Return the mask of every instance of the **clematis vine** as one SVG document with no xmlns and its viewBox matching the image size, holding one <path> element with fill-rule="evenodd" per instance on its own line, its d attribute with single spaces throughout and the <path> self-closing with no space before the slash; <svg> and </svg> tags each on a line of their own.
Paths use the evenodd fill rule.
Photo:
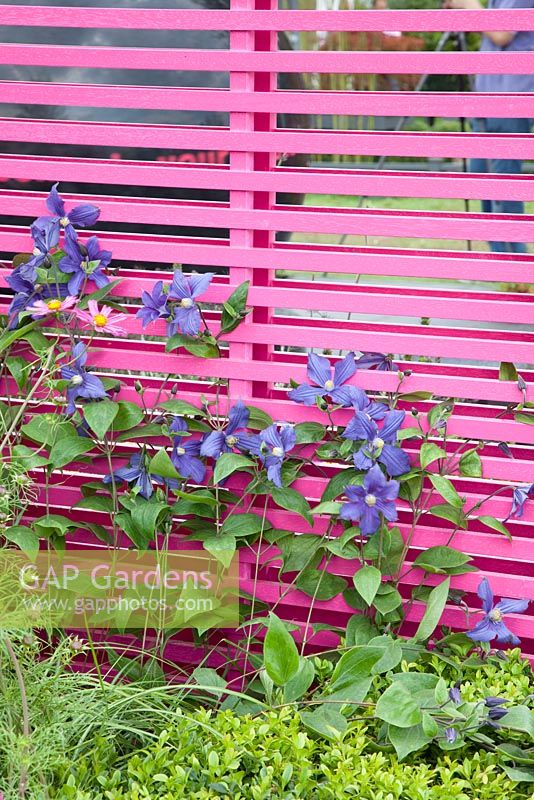
<svg viewBox="0 0 534 800">
<path fill-rule="evenodd" d="M 522 517 L 524 513 L 524 507 L 527 501 L 530 497 L 534 497 L 534 483 L 527 485 L 521 485 L 513 488 L 512 507 L 508 516 L 505 521 L 511 518 L 516 518 L 518 519 Z"/>
<path fill-rule="evenodd" d="M 206 435 L 202 442 L 200 450 L 200 455 L 210 457 L 216 460 L 224 453 L 233 452 L 236 448 L 239 450 L 248 450 L 254 446 L 255 437 L 244 430 L 248 424 L 249 418 L 249 412 L 243 402 L 239 401 L 228 413 L 228 423 L 225 428 L 219 430 L 215 430 Z"/>
<path fill-rule="evenodd" d="M 258 456 L 267 470 L 267 476 L 278 488 L 282 488 L 282 476 L 281 471 L 285 456 L 293 449 L 296 443 L 296 434 L 292 426 L 288 424 L 274 424 L 264 429 L 256 438 L 251 438 L 249 450 Z"/>
<path fill-rule="evenodd" d="M 40 217 L 35 223 L 42 226 L 47 221 L 52 227 L 59 237 L 60 229 L 64 229 L 67 241 L 76 242 L 77 236 L 74 226 L 85 228 L 90 227 L 96 222 L 100 215 L 100 210 L 92 204 L 80 204 L 67 212 L 64 200 L 60 196 L 57 189 L 59 184 L 57 182 L 52 188 L 46 201 L 47 210 L 54 216 L 50 217 Z"/>
<path fill-rule="evenodd" d="M 296 402 L 309 406 L 314 406 L 319 398 L 330 398 L 332 402 L 340 405 L 351 404 L 347 400 L 349 396 L 343 386 L 356 371 L 356 367 L 353 352 L 349 352 L 343 360 L 337 361 L 332 371 L 330 361 L 325 357 L 310 352 L 308 358 L 307 375 L 310 383 L 303 383 L 288 393 L 289 398 Z"/>
<path fill-rule="evenodd" d="M 61 372 L 62 378 L 69 381 L 69 385 L 66 392 L 68 402 L 66 412 L 69 416 L 75 412 L 75 403 L 78 398 L 93 400 L 104 399 L 107 395 L 101 380 L 96 376 L 91 374 L 84 369 L 87 359 L 87 351 L 85 346 L 82 342 L 75 344 L 68 359 L 68 364 L 61 367 Z"/>
<path fill-rule="evenodd" d="M 205 476 L 206 468 L 204 464 L 199 457 L 201 450 L 201 444 L 200 440 L 190 438 L 187 423 L 182 417 L 176 417 L 172 422 L 169 429 L 172 434 L 176 434 L 173 439 L 173 448 L 171 456 L 171 460 L 179 474 L 184 478 L 190 478 L 197 483 L 202 482 Z"/>
<path fill-rule="evenodd" d="M 201 319 L 200 311 L 196 302 L 199 296 L 205 292 L 214 276 L 212 273 L 185 275 L 180 271 L 176 270 L 170 285 L 168 295 L 169 300 L 177 301 L 173 306 L 172 315 L 168 323 L 168 335 L 172 336 L 178 331 L 185 335 L 196 336 L 200 333 Z"/>
<path fill-rule="evenodd" d="M 368 536 L 374 534 L 380 526 L 380 514 L 389 521 L 395 521 L 397 517 L 397 512 L 394 500 L 398 497 L 399 487 L 399 482 L 395 480 L 387 480 L 379 466 L 375 464 L 364 477 L 363 486 L 353 485 L 346 486 L 344 492 L 348 500 L 342 507 L 339 515 L 341 519 L 359 522 L 359 526 L 363 536 Z"/>
<path fill-rule="evenodd" d="M 123 336 L 127 335 L 127 331 L 118 325 L 127 319 L 129 315 L 114 312 L 109 306 L 103 305 L 100 309 L 96 300 L 89 300 L 88 305 L 88 310 L 76 310 L 76 315 L 78 319 L 98 332 L 104 332 L 109 333 L 114 336 Z"/>
<path fill-rule="evenodd" d="M 147 500 L 151 497 L 154 491 L 150 474 L 148 473 L 145 454 L 140 452 L 132 456 L 127 466 L 122 467 L 116 470 L 111 474 L 106 476 L 101 480 L 106 484 L 112 483 L 113 479 L 116 481 L 123 481 L 129 484 L 132 489 Z"/>
<path fill-rule="evenodd" d="M 97 236 L 91 236 L 85 246 L 76 241 L 67 240 L 65 244 L 65 250 L 67 254 L 59 263 L 60 272 L 72 275 L 68 282 L 68 291 L 72 294 L 79 294 L 88 280 L 94 281 L 98 289 L 109 283 L 109 279 L 103 270 L 111 262 L 112 252 L 105 250 L 101 250 Z"/>
<path fill-rule="evenodd" d="M 479 585 L 477 593 L 482 602 L 482 606 L 485 613 L 484 618 L 466 635 L 476 642 L 489 642 L 496 638 L 500 642 L 505 642 L 517 645 L 521 641 L 507 627 L 503 619 L 505 614 L 512 613 L 523 613 L 528 607 L 529 601 L 503 598 L 495 605 L 493 593 L 487 578 L 483 578 Z"/>
<path fill-rule="evenodd" d="M 397 438 L 397 433 L 405 417 L 405 411 L 391 410 L 385 414 L 382 426 L 379 430 L 376 422 L 363 412 L 357 412 L 347 426 L 343 434 L 344 438 L 356 441 L 364 440 L 359 449 L 352 457 L 356 468 L 367 470 L 377 461 L 383 464 L 391 476 L 396 476 L 409 472 L 410 464 L 407 454 L 399 447 L 394 444 Z"/>
</svg>

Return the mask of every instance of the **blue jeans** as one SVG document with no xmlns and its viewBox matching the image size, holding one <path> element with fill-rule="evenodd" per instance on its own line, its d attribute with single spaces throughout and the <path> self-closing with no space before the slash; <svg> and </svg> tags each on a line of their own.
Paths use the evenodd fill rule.
<svg viewBox="0 0 534 800">
<path fill-rule="evenodd" d="M 519 133 L 526 134 L 530 133 L 531 125 L 531 119 L 512 119 L 491 118 L 487 119 L 471 119 L 472 131 L 492 133 Z M 478 158 L 469 160 L 469 172 L 485 173 L 516 174 L 521 173 L 522 162 L 517 159 L 487 159 Z M 482 211 L 486 213 L 501 213 L 520 214 L 524 213 L 524 205 L 523 201 L 507 200 L 481 200 Z M 521 253 L 527 253 L 527 245 L 522 242 L 489 242 L 492 252 Z"/>
</svg>

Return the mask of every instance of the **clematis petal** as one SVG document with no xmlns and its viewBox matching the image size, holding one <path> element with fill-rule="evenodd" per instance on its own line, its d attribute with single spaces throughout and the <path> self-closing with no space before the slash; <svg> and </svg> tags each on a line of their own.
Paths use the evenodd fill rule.
<svg viewBox="0 0 534 800">
<path fill-rule="evenodd" d="M 365 490 L 362 486 L 350 484 L 344 487 L 343 492 L 351 501 L 356 502 L 364 501 L 363 500 L 367 492 Z"/>
<path fill-rule="evenodd" d="M 255 455 L 259 455 L 261 443 L 260 437 L 256 434 L 241 433 L 236 435 L 237 440 L 236 447 L 241 450 L 251 453 Z"/>
<path fill-rule="evenodd" d="M 226 430 L 226 434 L 228 435 L 239 429 L 246 427 L 248 423 L 250 414 L 248 409 L 242 401 L 238 401 L 230 410 L 228 417 L 228 424 Z"/>
<path fill-rule="evenodd" d="M 280 430 L 280 437 L 282 441 L 283 448 L 286 453 L 292 450 L 296 443 L 296 434 L 294 428 L 290 425 L 283 425 Z"/>
<path fill-rule="evenodd" d="M 493 623 L 497 640 L 497 641 L 502 642 L 507 642 L 513 644 L 520 644 L 520 639 L 511 632 L 508 628 L 505 623 L 501 620 L 500 622 Z"/>
<path fill-rule="evenodd" d="M 376 423 L 372 420 L 363 412 L 357 411 L 354 416 L 350 421 L 342 435 L 344 437 L 355 441 L 360 440 L 372 441 L 378 434 L 378 429 Z"/>
<path fill-rule="evenodd" d="M 360 448 L 360 450 L 353 455 L 353 460 L 354 466 L 358 469 L 366 470 L 370 469 L 374 465 L 374 461 L 371 457 L 365 454 L 368 452 L 365 445 Z"/>
<path fill-rule="evenodd" d="M 224 452 L 228 450 L 225 440 L 225 434 L 221 431 L 212 431 L 206 436 L 201 445 L 200 452 L 201 455 L 217 459 Z"/>
<path fill-rule="evenodd" d="M 89 204 L 80 204 L 74 208 L 68 213 L 68 217 L 71 224 L 81 227 L 90 227 L 96 223 L 100 215 L 100 209 L 93 205 Z"/>
<path fill-rule="evenodd" d="M 345 383 L 356 371 L 355 357 L 353 352 L 349 352 L 341 361 L 336 362 L 334 369 L 334 385 L 338 387 Z"/>
<path fill-rule="evenodd" d="M 86 399 L 102 399 L 108 396 L 107 395 L 103 385 L 99 378 L 87 372 L 84 376 L 83 383 L 78 387 L 80 396 Z"/>
<path fill-rule="evenodd" d="M 68 283 L 68 290 L 71 295 L 80 295 L 82 287 L 85 282 L 86 278 L 85 274 L 80 270 L 76 270 L 73 274 Z"/>
<path fill-rule="evenodd" d="M 326 357 L 318 355 L 314 353 L 310 353 L 308 357 L 307 375 L 310 381 L 323 389 L 327 381 L 331 380 L 331 366 L 329 361 Z"/>
<path fill-rule="evenodd" d="M 205 292 L 214 277 L 214 273 L 206 273 L 204 274 L 193 274 L 189 277 L 189 281 L 191 292 L 191 297 L 196 298 Z"/>
<path fill-rule="evenodd" d="M 340 386 L 329 392 L 332 399 L 335 404 L 346 408 L 353 406 L 353 390 L 357 389 L 359 391 L 358 387 L 350 386 Z"/>
<path fill-rule="evenodd" d="M 85 346 L 82 342 L 78 342 L 73 346 L 72 351 L 72 355 L 78 367 L 83 367 L 87 360 L 87 351 Z"/>
<path fill-rule="evenodd" d="M 384 441 L 391 443 L 396 441 L 397 433 L 405 418 L 405 411 L 401 410 L 391 410 L 384 416 L 384 422 L 379 434 Z"/>
<path fill-rule="evenodd" d="M 397 512 L 396 506 L 392 501 L 377 497 L 376 505 L 375 508 L 384 515 L 385 518 L 389 521 L 396 521 L 398 517 Z"/>
<path fill-rule="evenodd" d="M 529 600 L 520 600 L 504 598 L 496 604 L 495 608 L 501 611 L 502 614 L 518 613 L 522 613 L 527 610 L 529 604 Z"/>
<path fill-rule="evenodd" d="M 371 535 L 377 531 L 380 525 L 380 518 L 376 507 L 371 507 L 364 504 L 363 510 L 360 519 L 360 529 L 363 536 L 367 536 Z"/>
<path fill-rule="evenodd" d="M 277 447 L 283 448 L 283 444 L 279 433 L 277 427 L 273 424 L 260 432 L 260 439 L 272 448 Z"/>
<path fill-rule="evenodd" d="M 496 635 L 493 623 L 486 617 L 484 619 L 477 623 L 471 631 L 467 632 L 467 636 L 474 641 L 488 642 L 494 639 Z"/>
<path fill-rule="evenodd" d="M 341 509 L 339 513 L 339 518 L 342 519 L 352 521 L 359 521 L 362 509 L 362 505 L 361 502 L 350 502 L 344 504 Z"/>
<path fill-rule="evenodd" d="M 186 335 L 193 336 L 197 336 L 199 332 L 201 324 L 201 320 L 200 313 L 197 307 L 194 306 L 190 308 L 177 308 L 175 311 L 175 320 L 181 332 Z"/>
<path fill-rule="evenodd" d="M 389 475 L 394 476 L 402 475 L 410 470 L 410 464 L 408 455 L 400 448 L 386 443 L 383 447 L 380 455 L 377 460 L 385 466 Z"/>
<path fill-rule="evenodd" d="M 267 475 L 268 479 L 274 483 L 278 488 L 282 488 L 281 470 L 282 464 L 282 459 L 278 458 L 274 458 L 270 457 L 266 462 L 267 470 Z"/>
<path fill-rule="evenodd" d="M 304 404 L 306 406 L 314 406 L 318 397 L 323 397 L 327 391 L 317 387 L 311 386 L 308 384 L 300 384 L 298 387 L 288 392 L 288 397 L 295 402 Z"/>
<path fill-rule="evenodd" d="M 492 610 L 493 606 L 494 597 L 488 580 L 484 577 L 480 583 L 477 592 L 478 596 L 482 601 L 483 610 L 488 613 Z"/>
<path fill-rule="evenodd" d="M 65 217 L 65 205 L 63 200 L 60 196 L 58 192 L 57 188 L 59 184 L 55 183 L 51 189 L 46 201 L 46 205 L 51 214 L 56 215 L 59 217 Z"/>
<path fill-rule="evenodd" d="M 379 420 L 383 419 L 388 411 L 388 407 L 386 404 L 373 401 L 368 405 L 364 412 L 374 420 Z"/>
<path fill-rule="evenodd" d="M 387 482 L 379 466 L 376 463 L 368 472 L 364 480 L 364 487 L 368 493 L 375 494 L 380 493 L 384 488 Z"/>
<path fill-rule="evenodd" d="M 177 299 L 191 298 L 191 290 L 186 278 L 180 270 L 176 270 L 173 275 L 173 279 L 170 285 L 169 292 L 169 297 Z"/>
</svg>

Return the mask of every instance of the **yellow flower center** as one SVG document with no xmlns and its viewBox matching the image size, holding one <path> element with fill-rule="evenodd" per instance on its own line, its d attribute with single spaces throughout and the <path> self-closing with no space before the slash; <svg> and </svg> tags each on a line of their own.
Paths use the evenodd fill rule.
<svg viewBox="0 0 534 800">
<path fill-rule="evenodd" d="M 107 324 L 108 318 L 108 317 L 104 315 L 99 313 L 100 314 L 96 314 L 93 318 L 93 322 L 96 327 L 103 327 Z"/>
<path fill-rule="evenodd" d="M 62 305 L 61 301 L 57 299 L 54 299 L 49 301 L 48 300 L 47 305 L 48 309 L 52 311 L 56 311 L 60 309 Z"/>
<path fill-rule="evenodd" d="M 331 380 L 327 380 L 324 387 L 327 391 L 331 391 L 334 387 L 334 382 L 330 379 Z"/>
<path fill-rule="evenodd" d="M 69 223 L 69 219 L 67 216 L 63 216 L 65 217 L 60 218 L 60 224 L 64 227 L 66 227 Z"/>
<path fill-rule="evenodd" d="M 193 300 L 190 298 L 185 297 L 187 298 L 183 298 L 180 302 L 181 307 L 186 308 L 191 308 L 193 305 Z"/>
<path fill-rule="evenodd" d="M 377 449 L 382 448 L 384 444 L 384 440 L 378 437 L 372 441 L 372 446 Z"/>
<path fill-rule="evenodd" d="M 275 446 L 272 450 L 272 455 L 276 457 L 283 457 L 284 453 L 284 452 L 283 448 Z"/>
<path fill-rule="evenodd" d="M 373 507 L 375 506 L 377 501 L 375 496 L 372 494 L 367 494 L 365 497 L 365 502 L 369 507 Z"/>
<path fill-rule="evenodd" d="M 238 440 L 237 437 L 231 435 L 226 437 L 226 444 L 231 447 L 235 446 L 236 445 Z"/>
<path fill-rule="evenodd" d="M 181 447 L 177 447 L 176 449 L 176 453 L 179 455 L 185 455 L 186 451 L 185 448 Z"/>
<path fill-rule="evenodd" d="M 489 617 L 492 622 L 496 622 L 497 623 L 501 621 L 502 619 L 502 614 L 500 610 L 498 609 L 494 609 L 489 613 Z"/>
<path fill-rule="evenodd" d="M 32 252 L 33 255 L 36 256 L 42 255 L 42 254 L 41 250 L 37 247 L 35 247 Z"/>
</svg>

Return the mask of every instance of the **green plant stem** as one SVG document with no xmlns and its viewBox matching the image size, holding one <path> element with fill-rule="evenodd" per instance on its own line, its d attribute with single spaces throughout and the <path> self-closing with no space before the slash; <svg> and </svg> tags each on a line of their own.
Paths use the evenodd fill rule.
<svg viewBox="0 0 534 800">
<path fill-rule="evenodd" d="M 29 753 L 30 739 L 31 734 L 30 727 L 30 719 L 28 699 L 23 675 L 21 667 L 9 637 L 5 637 L 4 641 L 15 672 L 21 698 L 22 718 L 22 730 L 25 743 L 23 754 L 23 763 L 20 774 L 18 790 L 18 796 L 20 800 L 24 800 L 26 794 L 28 779 L 28 771 L 24 762 L 27 758 Z"/>
</svg>

